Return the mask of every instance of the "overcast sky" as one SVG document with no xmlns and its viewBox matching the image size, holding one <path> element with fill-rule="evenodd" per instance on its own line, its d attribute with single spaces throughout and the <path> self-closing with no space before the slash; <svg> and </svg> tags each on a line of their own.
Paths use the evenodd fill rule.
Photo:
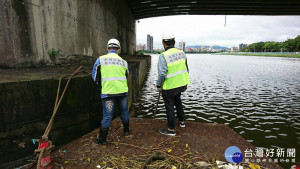
<svg viewBox="0 0 300 169">
<path fill-rule="evenodd" d="M 238 46 L 238 44 L 243 43 L 249 44 L 262 41 L 274 41 L 281 42 L 286 40 L 289 38 L 294 38 L 298 35 L 300 35 L 300 16 L 231 16 L 227 16 L 226 21 L 226 25 L 224 28 L 225 22 L 225 16 L 217 15 L 219 16 L 187 15 L 179 15 L 175 16 L 172 16 L 149 18 L 136 21 L 137 43 L 146 44 L 147 38 L 147 33 L 154 37 L 154 48 L 162 48 L 161 42 L 162 34 L 168 32 L 174 33 L 176 40 L 176 46 L 180 40 L 186 42 L 186 46 L 195 45 L 217 45 L 227 47 Z"/>
</svg>

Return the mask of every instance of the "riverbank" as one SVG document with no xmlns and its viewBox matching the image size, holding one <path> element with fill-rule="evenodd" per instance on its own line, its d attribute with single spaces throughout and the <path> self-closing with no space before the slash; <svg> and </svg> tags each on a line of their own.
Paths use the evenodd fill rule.
<svg viewBox="0 0 300 169">
<path fill-rule="evenodd" d="M 135 118 L 131 118 L 130 127 L 131 133 L 128 138 L 123 137 L 123 128 L 120 119 L 114 119 L 108 135 L 108 145 L 105 147 L 95 144 L 93 140 L 96 138 L 99 130 L 96 130 L 60 148 L 52 153 L 52 166 L 55 168 L 105 168 L 109 167 L 114 168 L 142 168 L 146 160 L 155 152 L 164 157 L 164 160 L 150 161 L 146 168 L 160 168 L 165 167 L 170 168 L 173 166 L 179 168 L 201 168 L 200 165 L 210 165 L 215 166 L 217 161 L 221 161 L 228 165 L 225 159 L 224 154 L 225 150 L 230 146 L 236 146 L 240 148 L 243 155 L 246 149 L 255 151 L 255 147 L 240 136 L 227 126 L 223 124 L 211 123 L 203 123 L 187 121 L 185 128 L 176 127 L 176 136 L 173 137 L 161 135 L 158 130 L 166 127 L 166 120 Z M 264 157 L 258 164 L 263 168 L 282 169 L 279 165 L 273 162 L 269 162 L 269 159 Z M 244 159 L 241 165 L 250 166 Z M 251 158 L 248 160 L 255 160 L 255 158 Z M 207 166 L 204 168 L 213 168 Z"/>
<path fill-rule="evenodd" d="M 234 55 L 249 56 L 260 56 L 275 57 L 281 57 L 296 58 L 300 58 L 300 54 L 279 54 L 263 53 L 215 53 L 218 55 Z"/>
</svg>

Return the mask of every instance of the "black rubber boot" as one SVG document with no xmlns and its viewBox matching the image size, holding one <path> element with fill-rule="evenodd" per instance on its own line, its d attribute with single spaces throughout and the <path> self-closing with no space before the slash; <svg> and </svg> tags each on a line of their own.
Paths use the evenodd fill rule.
<svg viewBox="0 0 300 169">
<path fill-rule="evenodd" d="M 130 133 L 129 126 L 129 121 L 125 122 L 123 122 L 124 130 L 124 134 L 125 138 L 127 135 L 128 137 Z"/>
<path fill-rule="evenodd" d="M 107 143 L 106 139 L 108 134 L 109 128 L 100 128 L 99 133 L 99 137 L 95 139 L 95 143 L 99 144 L 103 146 L 106 146 L 107 144 Z"/>
</svg>

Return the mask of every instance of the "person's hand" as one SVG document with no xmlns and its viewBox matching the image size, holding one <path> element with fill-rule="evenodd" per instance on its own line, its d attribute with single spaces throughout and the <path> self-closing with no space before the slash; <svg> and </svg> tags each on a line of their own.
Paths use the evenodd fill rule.
<svg viewBox="0 0 300 169">
<path fill-rule="evenodd" d="M 158 92 L 162 92 L 162 88 L 159 86 L 157 86 L 157 90 Z"/>
</svg>

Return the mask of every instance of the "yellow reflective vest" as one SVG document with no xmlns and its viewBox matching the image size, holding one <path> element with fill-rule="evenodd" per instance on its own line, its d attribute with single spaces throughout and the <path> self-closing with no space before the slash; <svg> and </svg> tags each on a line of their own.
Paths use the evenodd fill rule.
<svg viewBox="0 0 300 169">
<path fill-rule="evenodd" d="M 175 88 L 184 86 L 188 84 L 190 84 L 188 70 L 187 72 L 186 61 L 186 56 L 184 52 L 175 48 L 172 48 L 162 53 L 164 56 L 167 63 L 168 71 L 167 70 L 167 75 L 163 84 L 162 90 L 167 90 Z"/>
<path fill-rule="evenodd" d="M 100 57 L 101 72 L 101 76 L 102 94 L 118 94 L 128 92 L 128 88 L 126 75 L 125 75 L 128 68 L 127 62 L 121 58 L 118 54 L 114 53 L 109 53 L 109 54 L 101 56 Z"/>
</svg>

